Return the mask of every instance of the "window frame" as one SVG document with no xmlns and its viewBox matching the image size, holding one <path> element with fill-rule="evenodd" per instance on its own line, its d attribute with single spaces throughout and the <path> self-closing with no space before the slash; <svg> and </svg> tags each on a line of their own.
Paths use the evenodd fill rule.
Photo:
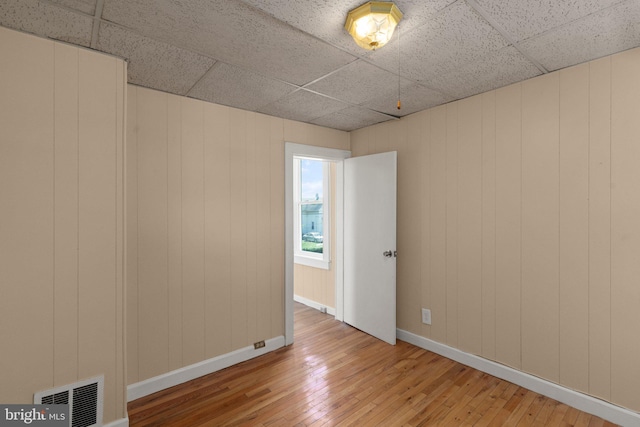
<svg viewBox="0 0 640 427">
<path fill-rule="evenodd" d="M 319 158 L 300 156 L 294 156 L 293 160 L 293 209 L 294 263 L 322 269 L 329 270 L 331 263 L 331 256 L 330 252 L 331 242 L 331 222 L 330 220 L 331 212 L 330 165 L 330 160 Z M 301 199 L 301 160 L 308 160 L 321 161 L 323 169 L 323 222 L 322 226 L 323 232 L 323 251 L 321 254 L 302 250 L 301 217 L 301 209 L 303 205 L 316 204 L 315 202 L 303 202 Z"/>
</svg>

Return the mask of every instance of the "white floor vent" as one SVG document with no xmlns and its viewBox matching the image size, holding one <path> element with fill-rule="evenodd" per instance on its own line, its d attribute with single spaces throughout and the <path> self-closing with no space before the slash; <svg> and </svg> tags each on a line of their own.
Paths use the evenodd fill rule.
<svg viewBox="0 0 640 427">
<path fill-rule="evenodd" d="M 103 411 L 104 377 L 100 376 L 94 378 L 78 382 L 73 384 L 39 392 L 34 395 L 34 404 L 69 404 L 70 417 L 69 424 L 70 427 L 102 427 Z"/>
</svg>

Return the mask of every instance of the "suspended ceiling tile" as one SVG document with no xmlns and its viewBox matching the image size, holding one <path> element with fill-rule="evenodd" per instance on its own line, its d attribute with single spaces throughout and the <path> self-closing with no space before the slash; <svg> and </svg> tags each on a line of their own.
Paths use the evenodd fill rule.
<svg viewBox="0 0 640 427">
<path fill-rule="evenodd" d="M 357 60 L 347 66 L 315 83 L 308 86 L 308 89 L 323 93 L 335 98 L 351 102 L 357 104 L 376 98 L 381 93 L 397 92 L 398 80 L 398 76 L 383 70 L 376 66 L 368 63 L 361 60 Z"/>
<path fill-rule="evenodd" d="M 207 57 L 141 36 L 123 28 L 102 22 L 100 26 L 97 49 L 101 51 L 123 57 L 128 60 L 128 79 L 131 83 L 176 94 L 185 95 L 189 90 L 206 72 L 216 62 Z"/>
<path fill-rule="evenodd" d="M 521 1 L 487 0 L 476 0 L 479 6 L 489 14 L 516 42 L 524 40 L 549 30 L 566 24 L 621 2 L 622 0 L 532 0 Z"/>
<path fill-rule="evenodd" d="M 444 73 L 448 73 L 460 68 L 508 45 L 508 41 L 473 9 L 465 1 L 458 1 L 445 9 L 434 18 L 421 27 L 402 37 L 400 47 L 401 54 L 400 61 L 400 66 L 403 77 L 418 81 L 427 81 Z M 398 65 L 397 45 L 395 41 L 371 54 L 369 59 L 383 68 L 392 71 L 397 69 Z"/>
<path fill-rule="evenodd" d="M 90 45 L 92 32 L 93 18 L 83 15 L 36 0 L 3 0 L 0 4 L 0 25 L 10 28 L 86 47 Z"/>
<path fill-rule="evenodd" d="M 556 70 L 635 47 L 640 46 L 640 1 L 631 0 L 589 16 L 581 20 L 528 40 L 520 44 L 522 49 L 541 63 L 549 70 Z"/>
<path fill-rule="evenodd" d="M 354 106 L 338 111 L 329 114 L 312 121 L 312 123 L 322 126 L 329 127 L 345 131 L 350 131 L 354 130 L 385 121 L 392 120 L 392 118 L 383 114 L 360 107 Z"/>
<path fill-rule="evenodd" d="M 363 4 L 366 0 L 354 0 L 336 1 L 300 0 L 296 1 L 286 0 L 241 0 L 290 25 L 352 53 L 359 56 L 367 56 L 369 52 L 357 46 L 344 28 L 347 15 L 349 11 Z M 400 25 L 403 32 L 422 25 L 425 20 L 435 15 L 438 11 L 457 0 L 396 0 L 395 3 L 404 15 Z"/>
<path fill-rule="evenodd" d="M 302 31 L 340 47 L 356 55 L 366 55 L 366 51 L 356 45 L 351 37 L 344 29 L 344 25 L 348 11 L 362 4 L 361 0 L 328 1 L 304 0 L 297 1 L 283 0 L 242 0 L 246 3 Z"/>
<path fill-rule="evenodd" d="M 400 116 L 404 116 L 442 104 L 452 101 L 454 98 L 423 86 L 403 79 L 400 93 L 401 109 L 397 110 L 397 104 L 398 96 L 397 85 L 392 91 L 377 97 L 367 102 L 362 104 L 362 106 L 372 110 L 379 111 L 391 115 Z"/>
<path fill-rule="evenodd" d="M 259 109 L 258 111 L 270 115 L 287 119 L 308 122 L 336 111 L 346 108 L 347 104 L 319 95 L 301 89 L 273 103 Z"/>
<path fill-rule="evenodd" d="M 346 12 L 364 2 L 360 0 L 224 0 L 101 0 L 104 4 L 98 48 L 129 59 L 129 79 L 136 84 L 249 109 L 261 109 L 270 114 L 303 121 L 319 120 L 323 125 L 345 129 L 367 121 L 358 116 L 363 111 L 351 109 L 356 105 L 398 116 L 522 80 L 540 74 L 511 44 L 510 40 L 517 39 L 516 46 L 529 58 L 553 70 L 639 46 L 639 0 L 397 0 L 396 4 L 406 15 L 400 26 L 401 44 L 396 38 L 387 46 L 374 52 L 359 49 L 343 29 Z M 97 0 L 0 0 L 0 25 L 83 46 L 90 45 Z M 395 110 L 398 65 L 403 78 L 402 111 Z M 296 86 L 310 84 L 309 91 L 291 90 L 284 81 Z M 310 91 L 326 92 L 329 98 L 311 94 Z M 402 58 L 398 64 L 398 45 Z M 500 28 L 494 29 L 486 19 Z M 499 31 L 509 34 L 505 39 Z"/>
<path fill-rule="evenodd" d="M 432 0 L 428 1 L 420 0 L 399 0 L 395 2 L 404 15 L 403 19 L 400 23 L 401 35 L 423 25 L 427 21 L 434 18 L 437 13 L 456 1 L 458 0 Z"/>
<path fill-rule="evenodd" d="M 72 9 L 79 11 L 86 14 L 93 15 L 95 14 L 96 0 L 49 0 L 50 2 Z"/>
<path fill-rule="evenodd" d="M 543 74 L 540 70 L 517 50 L 511 46 L 507 46 L 480 59 L 429 81 L 433 85 L 452 95 L 457 99 L 463 98 L 508 85 L 512 83 L 528 79 Z"/>
<path fill-rule="evenodd" d="M 215 103 L 254 111 L 281 98 L 294 91 L 298 87 L 268 78 L 260 75 L 219 61 L 193 88 L 188 95 L 195 98 Z"/>
<path fill-rule="evenodd" d="M 152 0 L 105 0 L 103 18 L 135 30 L 144 35 L 165 41 L 171 40 L 175 45 L 198 52 L 229 64 L 249 69 L 263 75 L 299 85 L 310 82 L 339 67 L 353 61 L 354 57 L 237 0 L 213 2 L 206 0 L 187 0 L 179 2 L 159 2 Z"/>
</svg>

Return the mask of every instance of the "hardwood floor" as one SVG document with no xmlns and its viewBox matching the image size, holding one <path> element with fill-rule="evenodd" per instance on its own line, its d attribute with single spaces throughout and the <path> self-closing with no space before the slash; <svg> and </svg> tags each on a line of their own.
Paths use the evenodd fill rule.
<svg viewBox="0 0 640 427">
<path fill-rule="evenodd" d="M 131 427 L 152 426 L 414 426 L 608 426 L 612 424 L 525 389 L 401 341 L 391 346 L 335 320 L 330 316 L 296 303 L 295 312 L 295 341 L 293 345 L 212 374 L 131 402 L 128 407 Z"/>
</svg>

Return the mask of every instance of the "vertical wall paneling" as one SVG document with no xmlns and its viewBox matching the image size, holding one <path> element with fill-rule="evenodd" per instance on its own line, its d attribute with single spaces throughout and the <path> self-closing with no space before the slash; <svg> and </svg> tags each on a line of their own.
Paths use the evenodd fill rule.
<svg viewBox="0 0 640 427">
<path fill-rule="evenodd" d="M 419 127 L 414 131 L 418 139 L 419 155 L 419 165 L 421 185 L 421 216 L 419 219 L 421 228 L 420 249 L 420 266 L 421 308 L 432 309 L 431 290 L 431 277 L 430 273 L 431 265 L 430 242 L 430 232 L 431 198 L 427 196 L 431 192 L 430 169 L 429 167 L 431 159 L 431 142 L 430 138 L 431 126 L 431 113 L 427 111 L 420 114 L 416 115 L 416 120 L 412 124 Z M 424 337 L 431 337 L 431 325 L 426 325 L 421 323 L 421 328 L 419 331 Z M 412 131 L 408 134 L 412 137 Z"/>
<path fill-rule="evenodd" d="M 54 179 L 55 209 L 54 240 L 55 244 L 54 253 L 55 290 L 54 299 L 54 384 L 67 384 L 78 380 L 78 342 L 77 338 L 78 322 L 78 254 L 77 250 L 78 234 L 78 120 L 78 49 L 62 44 L 54 44 L 55 65 L 54 102 L 55 126 L 54 145 L 55 155 L 54 159 L 55 173 Z"/>
<path fill-rule="evenodd" d="M 458 103 L 446 104 L 446 185 L 445 189 L 446 195 L 446 322 L 447 338 L 446 343 L 457 348 L 458 342 L 458 269 L 459 265 L 458 250 L 458 165 Z"/>
<path fill-rule="evenodd" d="M 589 142 L 589 243 L 588 247 L 589 261 L 589 305 L 588 309 L 589 317 L 588 329 L 589 333 L 589 393 L 607 400 L 611 399 L 611 222 L 611 57 L 606 57 L 590 63 Z"/>
<path fill-rule="evenodd" d="M 422 203 L 415 195 L 423 193 L 422 185 L 421 155 L 422 122 L 418 114 L 405 124 L 399 121 L 395 127 L 399 131 L 392 131 L 390 137 L 398 140 L 397 150 L 398 154 L 398 215 L 402 214 L 407 220 L 397 224 L 398 239 L 397 246 L 398 253 L 397 264 L 397 271 L 403 273 L 398 278 L 402 277 L 405 284 L 396 288 L 405 290 L 404 295 L 398 291 L 398 307 L 403 306 L 398 312 L 398 327 L 407 330 L 418 332 L 421 328 L 421 305 L 422 301 L 421 266 L 422 229 L 421 225 L 422 213 Z"/>
<path fill-rule="evenodd" d="M 396 121 L 389 125 L 387 151 L 397 151 L 397 214 L 407 218 L 402 222 L 397 222 L 397 240 L 395 248 L 398 252 L 397 265 L 397 288 L 397 327 L 407 330 L 417 331 L 420 326 L 420 251 L 420 239 L 415 237 L 421 232 L 419 226 L 421 204 L 416 203 L 415 193 L 421 193 L 417 139 L 408 134 L 408 125 L 400 121 Z"/>
<path fill-rule="evenodd" d="M 333 262 L 330 270 L 325 272 L 324 279 L 324 296 L 327 306 L 335 308 L 336 306 L 336 263 L 335 263 L 337 251 L 337 208 L 337 163 L 333 162 L 330 165 L 330 182 L 331 204 L 332 207 L 330 215 L 331 233 L 331 246 L 330 251 Z"/>
<path fill-rule="evenodd" d="M 301 144 L 311 145 L 312 142 L 309 137 L 308 127 L 303 123 L 295 121 L 284 119 L 279 126 L 282 128 L 275 131 L 283 136 L 284 140 L 289 141 L 295 141 Z"/>
<path fill-rule="evenodd" d="M 135 320 L 128 327 L 134 350 L 127 355 L 133 369 L 128 380 L 130 384 L 229 353 L 261 340 L 267 340 L 284 334 L 284 120 L 267 116 L 130 86 L 129 109 L 130 142 L 128 156 L 128 241 L 132 243 L 129 255 L 129 294 L 128 317 Z M 349 141 L 347 134 L 310 125 L 290 123 L 287 128 L 293 135 L 318 144 L 328 137 L 326 144 L 344 148 Z M 326 277 L 316 279 L 326 288 L 328 282 Z"/>
<path fill-rule="evenodd" d="M 294 263 L 294 295 L 301 296 L 311 299 L 311 292 L 310 281 L 308 275 L 309 269 L 304 268 L 305 266 L 301 264 Z"/>
<path fill-rule="evenodd" d="M 285 249 L 284 240 L 285 222 L 284 205 L 284 143 L 284 128 L 281 120 L 270 119 L 270 192 L 271 196 L 270 205 L 270 217 L 271 225 L 270 250 L 271 262 L 270 266 L 271 282 L 271 336 L 284 335 L 284 255 Z"/>
<path fill-rule="evenodd" d="M 53 43 L 0 28 L 0 68 L 2 76 L 0 80 L 0 113 L 0 208 L 0 282 L 3 286 L 0 301 L 0 332 L 3 342 L 16 344 L 3 346 L 2 357 L 12 368 L 0 370 L 0 402 L 5 403 L 28 402 L 34 392 L 54 385 L 54 306 L 51 302 L 54 297 L 54 151 L 54 50 Z"/>
<path fill-rule="evenodd" d="M 311 275 L 311 293 L 313 300 L 317 301 L 326 300 L 325 295 L 326 293 L 324 287 L 326 274 L 318 275 Z M 328 270 L 323 270 L 326 271 Z"/>
<path fill-rule="evenodd" d="M 640 50 L 636 49 L 615 55 L 611 59 L 611 177 L 612 181 L 611 200 L 611 398 L 624 406 L 640 411 L 640 393 L 638 389 L 640 382 L 640 342 L 637 338 L 637 327 L 640 323 L 640 287 L 637 282 L 640 275 L 640 195 L 638 189 L 640 154 L 640 145 L 638 141 L 640 133 L 640 121 L 638 117 L 640 104 Z M 629 328 L 636 330 L 636 336 L 629 335 Z"/>
<path fill-rule="evenodd" d="M 404 256 L 408 265 L 407 273 L 405 277 L 409 286 L 408 299 L 406 303 L 410 310 L 407 319 L 408 330 L 419 331 L 421 323 L 421 269 L 420 265 L 421 257 L 420 250 L 422 245 L 421 238 L 416 238 L 421 232 L 420 224 L 422 204 L 416 200 L 415 193 L 411 191 L 411 187 L 415 188 L 419 195 L 423 191 L 421 185 L 420 151 L 421 123 L 416 123 L 413 130 L 415 134 L 409 136 L 409 127 L 400 121 L 397 121 L 395 128 L 398 129 L 397 135 L 401 137 L 397 146 L 398 156 L 401 152 L 406 151 L 406 160 L 404 166 L 398 166 L 404 168 L 404 178 L 408 184 L 402 189 L 403 195 L 402 204 L 407 212 L 409 223 L 401 224 L 398 229 L 405 228 L 405 234 L 408 240 L 404 246 Z M 396 135 L 392 135 L 391 139 L 396 139 Z"/>
<path fill-rule="evenodd" d="M 521 211 L 521 85 L 513 85 L 496 90 L 495 109 L 496 122 L 495 149 L 496 186 L 495 193 L 495 205 L 496 217 L 495 221 L 496 279 L 496 359 L 510 366 L 517 368 L 521 367 Z"/>
<path fill-rule="evenodd" d="M 396 251 L 404 255 L 396 259 L 396 327 L 406 330 L 412 330 L 411 320 L 416 318 L 415 314 L 419 309 L 415 302 L 419 301 L 414 295 L 412 299 L 414 285 L 409 278 L 414 267 L 411 263 L 410 249 L 412 236 L 411 229 L 415 222 L 410 222 L 416 211 L 416 207 L 412 205 L 410 195 L 411 190 L 409 177 L 410 171 L 408 148 L 406 141 L 398 133 L 398 127 L 390 124 L 380 127 L 388 130 L 383 134 L 391 139 L 377 144 L 385 151 L 392 150 L 397 151 L 397 214 L 408 219 L 404 222 L 396 222 Z M 419 191 L 419 184 L 414 181 L 412 186 L 415 191 Z"/>
<path fill-rule="evenodd" d="M 559 380 L 559 95 L 559 73 L 554 73 L 522 83 L 522 364 L 523 370 L 555 381 Z"/>
<path fill-rule="evenodd" d="M 447 241 L 447 230 L 446 226 L 447 206 L 446 192 L 447 176 L 447 163 L 443 160 L 447 158 L 446 121 L 447 108 L 444 106 L 431 109 L 430 132 L 430 157 L 429 170 L 430 192 L 427 196 L 430 200 L 430 277 L 432 325 L 431 330 L 433 339 L 442 342 L 447 342 L 447 271 L 446 267 L 447 257 L 446 245 Z"/>
<path fill-rule="evenodd" d="M 313 125 L 302 124 L 307 134 L 307 144 L 317 146 L 342 150 L 349 150 L 349 133 L 334 129 Z M 286 140 L 291 141 L 288 134 Z"/>
<path fill-rule="evenodd" d="M 270 158 L 270 127 L 271 117 L 259 114 L 256 117 L 256 188 L 256 206 L 257 210 L 256 225 L 256 233 L 258 245 L 257 252 L 257 272 L 258 276 L 256 297 L 258 302 L 257 307 L 257 339 L 265 339 L 271 337 L 271 311 L 269 302 L 271 298 L 270 259 L 268 252 L 271 244 L 270 239 L 271 216 L 270 203 L 270 180 L 265 178 L 270 176 L 271 167 Z"/>
<path fill-rule="evenodd" d="M 230 117 L 228 108 L 212 104 L 204 104 L 205 120 L 205 225 L 206 256 L 205 261 L 206 307 L 206 357 L 209 358 L 232 351 L 231 328 L 231 258 L 230 249 L 231 235 L 229 229 L 231 214 L 229 207 L 230 193 L 230 167 L 229 163 L 231 138 L 230 131 Z"/>
<path fill-rule="evenodd" d="M 114 308 L 116 293 L 114 282 L 116 258 L 116 214 L 114 205 L 117 194 L 116 189 L 117 155 L 115 135 L 117 114 L 123 112 L 116 105 L 116 68 L 118 60 L 104 56 L 98 56 L 80 49 L 79 56 L 80 77 L 79 82 L 79 237 L 78 241 L 79 265 L 79 377 L 84 378 L 103 373 L 106 378 L 115 378 L 116 358 L 115 350 L 117 335 Z M 114 419 L 116 414 L 115 389 L 115 381 L 105 381 L 105 405 L 104 409 L 105 419 Z M 115 351 L 104 351 L 112 347 Z"/>
<path fill-rule="evenodd" d="M 246 208 L 247 212 L 246 225 L 246 257 L 247 287 L 247 345 L 258 341 L 257 328 L 257 285 L 258 278 L 257 265 L 258 247 L 261 246 L 257 239 L 257 225 L 258 207 L 257 202 L 256 165 L 257 161 L 256 150 L 256 135 L 258 131 L 256 128 L 256 113 L 246 113 L 246 121 L 245 125 L 246 133 Z"/>
<path fill-rule="evenodd" d="M 351 132 L 351 146 L 352 156 L 355 157 L 364 155 L 369 154 L 369 147 L 370 136 L 372 132 L 372 127 L 368 127 Z"/>
<path fill-rule="evenodd" d="M 380 153 L 389 151 L 389 135 L 390 133 L 389 128 L 390 124 L 378 124 L 374 126 L 374 130 L 372 142 L 370 145 L 371 154 Z"/>
<path fill-rule="evenodd" d="M 105 376 L 104 423 L 125 417 L 124 302 L 123 182 L 125 91 L 124 78 L 126 67 L 122 60 L 5 29 L 0 27 L 0 75 L 0 200 L 0 342 L 12 344 L 2 347 L 2 364 L 11 368 L 0 371 L 0 400 L 4 403 L 32 403 L 34 393 L 100 374 Z"/>
<path fill-rule="evenodd" d="M 300 297 L 310 300 L 320 305 L 333 309 L 335 309 L 335 273 L 336 231 L 335 226 L 331 226 L 330 237 L 331 246 L 330 251 L 331 263 L 329 269 L 321 269 L 294 263 L 294 295 Z M 330 204 L 331 208 L 330 213 L 330 224 L 335 224 L 336 207 L 336 163 L 330 163 Z"/>
<path fill-rule="evenodd" d="M 411 171 L 403 171 L 399 180 L 399 234 L 403 247 L 419 252 L 416 262 L 398 263 L 398 326 L 432 339 L 471 352 L 636 411 L 640 409 L 640 342 L 636 338 L 639 322 L 640 278 L 640 195 L 638 191 L 640 84 L 640 49 L 634 49 L 414 114 L 397 122 L 378 124 L 351 133 L 352 155 L 364 155 L 394 147 Z M 409 300 L 419 294 L 422 306 L 432 309 L 432 326 L 417 325 L 417 304 Z M 405 241 L 410 225 L 420 220 L 419 245 L 411 246 Z M 420 215 L 408 209 L 407 193 L 420 198 Z M 414 141 L 419 141 L 420 161 L 413 163 L 408 159 L 416 157 Z M 420 276 L 420 290 L 414 289 L 413 276 Z M 407 141 L 388 139 L 406 133 Z M 425 128 L 421 136 L 416 124 L 419 120 Z"/>
<path fill-rule="evenodd" d="M 482 96 L 475 96 L 461 101 L 458 105 L 458 223 L 458 302 L 458 345 L 460 349 L 475 354 L 482 354 L 482 305 L 478 303 L 482 298 Z"/>
<path fill-rule="evenodd" d="M 116 407 L 115 418 L 126 417 L 127 394 L 126 389 L 126 326 L 126 292 L 125 288 L 126 282 L 126 249 L 125 245 L 126 229 L 125 212 L 126 208 L 125 197 L 126 138 L 126 99 L 127 63 L 123 61 L 117 61 L 115 65 L 116 86 L 114 90 L 116 95 L 115 103 L 116 107 L 116 128 L 115 132 L 116 154 L 115 182 L 116 186 L 115 210 L 116 214 L 116 245 L 115 288 L 116 292 L 115 309 L 116 337 L 116 345 L 115 349 L 116 357 L 115 397 Z"/>
<path fill-rule="evenodd" d="M 482 188 L 482 210 L 481 214 L 482 222 L 482 267 L 482 286 L 482 355 L 487 358 L 495 360 L 496 356 L 496 213 L 496 100 L 495 90 L 482 95 Z"/>
<path fill-rule="evenodd" d="M 247 249 L 246 245 L 247 233 L 246 223 L 248 218 L 247 205 L 247 195 L 246 176 L 247 164 L 246 160 L 247 146 L 245 121 L 247 112 L 239 110 L 231 110 L 230 115 L 231 132 L 230 157 L 230 232 L 231 276 L 231 313 L 232 317 L 231 328 L 232 348 L 239 348 L 248 344 L 247 339 L 248 330 L 247 277 Z"/>
<path fill-rule="evenodd" d="M 128 86 L 127 91 L 127 141 L 126 145 L 127 153 L 126 189 L 127 205 L 126 259 L 127 265 L 126 289 L 127 295 L 126 337 L 127 343 L 127 383 L 130 384 L 139 381 L 139 369 L 138 338 L 139 334 L 138 319 L 138 206 L 138 193 L 137 164 L 138 160 L 137 135 L 137 111 L 138 107 L 137 96 L 138 92 L 136 86 Z"/>
<path fill-rule="evenodd" d="M 166 237 L 167 247 L 167 262 L 166 266 L 167 286 L 167 304 L 162 306 L 168 306 L 168 336 L 167 340 L 168 350 L 168 369 L 173 370 L 183 366 L 183 354 L 182 349 L 183 331 L 182 322 L 183 314 L 182 259 L 182 130 L 181 111 L 182 105 L 180 97 L 172 95 L 166 95 L 166 116 L 157 117 L 159 124 L 166 120 L 166 153 L 167 157 L 166 162 L 167 167 L 166 178 L 166 199 L 167 205 L 162 209 L 166 211 L 167 222 Z"/>
<path fill-rule="evenodd" d="M 167 268 L 168 264 L 167 219 L 167 184 L 168 180 L 167 125 L 157 125 L 166 120 L 168 103 L 167 99 L 168 95 L 160 92 L 145 91 L 138 94 L 139 106 L 137 117 L 140 129 L 138 133 L 138 185 L 143 190 L 138 193 L 138 216 L 139 220 L 138 233 L 138 291 L 139 329 L 145 332 L 139 335 L 139 357 L 147 362 L 139 365 L 139 376 L 146 378 L 158 375 L 167 371 L 169 367 L 169 334 L 168 283 Z"/>
<path fill-rule="evenodd" d="M 183 308 L 182 313 L 183 363 L 187 365 L 204 360 L 205 350 L 205 320 L 204 263 L 204 148 L 203 107 L 201 102 L 185 98 L 181 98 L 182 126 L 182 264 Z"/>
<path fill-rule="evenodd" d="M 406 147 L 406 149 L 410 149 L 410 147 L 406 146 L 407 136 L 407 128 L 404 122 L 397 120 L 393 120 L 389 122 L 387 127 L 388 131 L 384 133 L 387 137 L 386 151 L 398 151 L 396 152 L 404 151 Z"/>
<path fill-rule="evenodd" d="M 559 295 L 560 371 L 559 381 L 574 389 L 588 392 L 589 326 L 588 306 L 589 302 L 589 254 L 588 250 L 589 216 L 588 202 L 589 192 L 589 63 L 560 71 L 560 117 L 559 200 L 559 239 L 560 291 Z"/>
</svg>

